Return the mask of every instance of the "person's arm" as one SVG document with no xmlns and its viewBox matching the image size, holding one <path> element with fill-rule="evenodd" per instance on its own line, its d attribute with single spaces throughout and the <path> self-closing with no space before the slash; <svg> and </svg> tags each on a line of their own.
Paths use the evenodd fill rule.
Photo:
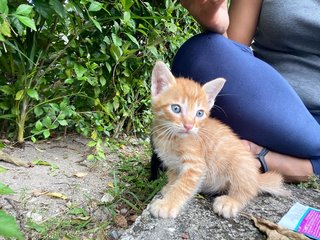
<svg viewBox="0 0 320 240">
<path fill-rule="evenodd" d="M 257 26 L 259 18 L 261 8 L 262 0 L 233 0 L 229 8 L 229 15 L 230 23 L 227 32 L 228 37 L 233 40 L 244 44 L 250 46 L 252 42 Z"/>
<path fill-rule="evenodd" d="M 227 6 L 227 0 L 180 0 L 181 4 L 186 8 L 195 19 L 201 25 L 208 30 L 222 34 L 225 34 L 229 24 L 229 20 Z"/>
<path fill-rule="evenodd" d="M 181 3 L 199 23 L 201 25 L 208 30 L 222 34 L 231 39 L 237 41 L 246 45 L 250 45 L 254 36 L 261 8 L 262 0 L 233 0 L 231 3 L 228 15 L 227 0 L 180 0 Z"/>
</svg>

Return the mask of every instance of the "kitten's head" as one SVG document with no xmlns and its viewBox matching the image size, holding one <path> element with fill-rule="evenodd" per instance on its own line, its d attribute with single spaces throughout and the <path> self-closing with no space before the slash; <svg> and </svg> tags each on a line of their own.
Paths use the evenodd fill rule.
<svg viewBox="0 0 320 240">
<path fill-rule="evenodd" d="M 216 96 L 220 92 L 226 80 L 222 78 L 218 78 L 207 83 L 202 86 L 194 81 L 184 78 L 175 78 L 167 67 L 163 62 L 158 61 L 153 68 L 152 75 L 151 91 L 152 95 L 152 108 L 156 122 L 160 124 L 156 130 L 161 129 L 164 131 L 170 131 L 171 134 L 178 135 L 196 134 L 201 126 L 202 121 L 208 117 L 209 117 L 210 111 L 214 104 Z"/>
</svg>

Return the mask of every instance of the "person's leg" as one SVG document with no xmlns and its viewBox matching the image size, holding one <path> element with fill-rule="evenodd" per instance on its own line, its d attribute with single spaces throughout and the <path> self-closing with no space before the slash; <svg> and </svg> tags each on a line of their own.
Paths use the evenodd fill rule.
<svg viewBox="0 0 320 240">
<path fill-rule="evenodd" d="M 227 81 L 222 91 L 216 99 L 216 105 L 212 112 L 213 116 L 230 126 L 241 137 L 276 152 L 301 158 L 312 159 L 316 162 L 320 160 L 320 125 L 311 115 L 295 92 L 283 77 L 269 65 L 256 58 L 248 47 L 234 42 L 218 34 L 210 33 L 203 33 L 190 39 L 180 48 L 175 57 L 172 66 L 172 71 L 175 76 L 188 77 L 202 84 L 218 77 L 224 77 Z M 319 174 L 320 170 L 313 164 L 315 174 Z M 310 161 L 307 161 L 310 167 Z"/>
</svg>

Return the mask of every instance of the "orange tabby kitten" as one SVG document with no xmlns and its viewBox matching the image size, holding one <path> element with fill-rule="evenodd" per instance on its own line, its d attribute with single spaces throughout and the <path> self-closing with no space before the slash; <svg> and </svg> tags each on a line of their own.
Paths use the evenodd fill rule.
<svg viewBox="0 0 320 240">
<path fill-rule="evenodd" d="M 224 217 L 233 217 L 253 198 L 260 192 L 267 192 L 278 195 L 286 195 L 282 182 L 282 177 L 276 173 L 272 172 L 261 174 L 255 163 L 256 159 L 252 152 L 248 151 L 241 141 L 232 131 L 229 127 L 215 119 L 209 118 L 210 110 L 213 106 L 217 95 L 224 85 L 225 79 L 219 78 L 211 81 L 202 86 L 191 80 L 180 78 L 175 79 L 164 63 L 159 61 L 155 66 L 152 73 L 152 108 L 154 115 L 154 119 L 152 137 L 155 151 L 167 168 L 168 182 L 162 191 L 163 198 L 152 202 L 149 209 L 154 216 L 165 218 L 175 218 L 190 198 L 198 192 L 222 192 L 227 194 L 216 198 L 213 205 L 215 212 Z"/>
</svg>

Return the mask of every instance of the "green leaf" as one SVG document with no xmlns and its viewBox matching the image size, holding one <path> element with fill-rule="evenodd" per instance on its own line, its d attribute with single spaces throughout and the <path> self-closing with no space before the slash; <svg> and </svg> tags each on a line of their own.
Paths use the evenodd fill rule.
<svg viewBox="0 0 320 240">
<path fill-rule="evenodd" d="M 112 69 L 111 65 L 107 62 L 105 62 L 105 65 L 108 71 L 109 74 L 112 70 Z"/>
<path fill-rule="evenodd" d="M 123 94 L 126 95 L 132 90 L 132 86 L 128 85 L 130 84 L 124 83 L 122 86 Z"/>
<path fill-rule="evenodd" d="M 17 117 L 16 116 L 15 114 L 2 114 L 4 115 L 0 115 L 0 119 L 5 119 L 12 120 Z M 14 111 L 14 108 L 12 108 L 12 111 Z"/>
<path fill-rule="evenodd" d="M 43 109 L 40 107 L 36 107 L 34 108 L 34 112 L 36 116 L 37 117 L 38 117 L 44 113 Z"/>
<path fill-rule="evenodd" d="M 44 131 L 43 134 L 43 135 L 45 139 L 49 137 L 50 135 L 50 131 L 48 129 Z"/>
<path fill-rule="evenodd" d="M 39 96 L 37 91 L 33 89 L 28 89 L 27 92 L 28 96 L 34 99 L 39 100 Z"/>
<path fill-rule="evenodd" d="M 79 64 L 75 64 L 74 67 L 75 72 L 77 76 L 77 78 L 81 78 L 87 70 L 86 68 Z"/>
<path fill-rule="evenodd" d="M 105 77 L 101 76 L 99 79 L 101 86 L 105 86 L 106 85 L 106 81 Z"/>
<path fill-rule="evenodd" d="M 59 124 L 62 126 L 67 126 L 68 124 L 69 123 L 65 120 L 58 120 Z"/>
<path fill-rule="evenodd" d="M 34 165 L 49 166 L 53 165 L 52 164 L 46 161 L 38 159 L 39 160 L 33 160 L 32 163 Z"/>
<path fill-rule="evenodd" d="M 8 85 L 3 85 L 5 86 L 0 86 L 0 91 L 4 93 L 6 95 L 12 95 L 14 92 L 13 88 Z"/>
<path fill-rule="evenodd" d="M 35 125 L 36 130 L 40 131 L 41 130 L 43 126 L 40 120 L 38 120 Z"/>
<path fill-rule="evenodd" d="M 103 40 L 105 43 L 110 44 L 111 42 L 109 37 L 107 36 L 105 36 Z"/>
<path fill-rule="evenodd" d="M 128 33 L 125 33 L 134 44 L 138 46 L 136 47 L 139 47 L 139 44 L 136 38 L 132 35 Z"/>
<path fill-rule="evenodd" d="M 123 53 L 120 47 L 115 45 L 116 44 L 112 44 L 110 48 L 110 52 L 115 61 L 118 62 Z"/>
<path fill-rule="evenodd" d="M 98 97 L 96 100 L 95 98 L 94 105 L 96 105 L 94 106 L 101 105 L 101 103 Z"/>
<path fill-rule="evenodd" d="M 62 18 L 65 18 L 66 14 L 65 8 L 64 7 L 62 3 L 58 0 L 50 0 L 49 3 L 57 14 Z"/>
<path fill-rule="evenodd" d="M 97 12 L 95 11 L 100 11 L 102 9 L 103 5 L 102 3 L 95 1 L 93 1 L 90 5 L 88 11 Z"/>
<path fill-rule="evenodd" d="M 0 34 L 0 41 L 4 42 L 5 40 L 5 39 L 1 33 Z"/>
<path fill-rule="evenodd" d="M 32 11 L 33 7 L 29 5 L 25 4 L 20 4 L 22 5 L 19 5 L 15 12 L 15 14 L 26 16 L 28 16 Z"/>
<path fill-rule="evenodd" d="M 15 193 L 11 188 L 6 185 L 4 185 L 4 184 L 0 182 L 0 195 L 8 194 L 12 194 Z"/>
<path fill-rule="evenodd" d="M 158 52 L 155 46 L 150 46 L 152 45 L 148 46 L 147 48 L 154 56 L 154 57 L 158 58 L 159 56 Z"/>
<path fill-rule="evenodd" d="M 97 143 L 94 141 L 89 141 L 87 144 L 87 146 L 92 147 L 96 146 Z"/>
<path fill-rule="evenodd" d="M 87 156 L 87 160 L 91 161 L 95 159 L 95 156 L 92 154 L 91 154 Z"/>
<path fill-rule="evenodd" d="M 17 100 L 18 101 L 22 99 L 24 94 L 24 90 L 20 90 L 16 93 L 15 100 Z"/>
<path fill-rule="evenodd" d="M 6 21 L 4 21 L 0 26 L 0 31 L 4 36 L 11 37 L 11 33 L 10 24 Z"/>
<path fill-rule="evenodd" d="M 14 15 L 21 23 L 30 28 L 34 30 L 35 31 L 37 30 L 35 24 L 34 20 L 28 17 L 15 14 Z"/>
<path fill-rule="evenodd" d="M 13 18 L 9 18 L 11 19 L 10 24 L 12 27 L 12 28 L 16 29 L 17 33 L 19 36 L 19 38 L 20 36 L 21 38 L 24 33 L 25 26 L 16 18 L 14 16 Z"/>
<path fill-rule="evenodd" d="M 10 105 L 8 102 L 0 102 L 0 109 L 5 110 L 5 111 L 9 110 L 11 106 Z M 3 116 L 2 114 L 1 116 Z"/>
<path fill-rule="evenodd" d="M 114 109 L 118 109 L 120 105 L 119 104 L 119 97 L 117 96 L 116 95 L 113 99 L 113 105 Z"/>
<path fill-rule="evenodd" d="M 101 32 L 102 32 L 102 28 L 99 22 L 92 18 L 91 19 L 91 20 L 97 29 Z"/>
<path fill-rule="evenodd" d="M 0 0 L 0 13 L 8 13 L 8 11 L 7 0 Z"/>
<path fill-rule="evenodd" d="M 47 116 L 43 119 L 42 124 L 47 128 L 49 128 L 52 123 L 51 118 L 48 116 Z"/>
<path fill-rule="evenodd" d="M 130 12 L 125 11 L 123 14 L 123 18 L 124 22 L 129 22 L 131 18 L 131 16 Z"/>
<path fill-rule="evenodd" d="M 121 3 L 123 7 L 125 10 L 126 11 L 128 11 L 130 8 L 134 3 L 134 1 L 132 0 L 121 0 Z"/>
<path fill-rule="evenodd" d="M 67 84 L 71 84 L 75 81 L 71 78 L 68 78 L 63 82 Z"/>
<path fill-rule="evenodd" d="M 96 131 L 94 131 L 91 133 L 91 137 L 94 141 L 95 140 L 97 139 L 97 135 L 98 136 Z"/>
<path fill-rule="evenodd" d="M 115 34 L 113 32 L 111 35 L 113 42 L 116 46 L 122 46 L 122 39 Z"/>
<path fill-rule="evenodd" d="M 176 33 L 178 29 L 176 25 L 173 23 L 167 23 L 165 24 L 169 31 L 173 33 Z"/>
<path fill-rule="evenodd" d="M 24 237 L 20 230 L 18 225 L 17 224 L 15 219 L 2 210 L 0 210 L 0 236 L 2 236 L 6 238 L 15 238 L 19 240 L 23 240 L 24 238 Z"/>
</svg>

